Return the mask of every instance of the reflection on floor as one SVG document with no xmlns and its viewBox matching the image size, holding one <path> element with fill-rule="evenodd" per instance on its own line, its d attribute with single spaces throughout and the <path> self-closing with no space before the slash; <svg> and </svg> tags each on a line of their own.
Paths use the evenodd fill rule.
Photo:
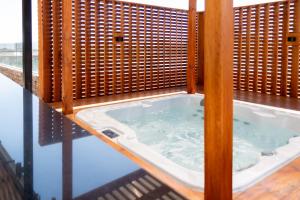
<svg viewBox="0 0 300 200">
<path fill-rule="evenodd" d="M 93 190 L 74 199 L 79 200 L 88 200 L 92 199 L 103 200 L 126 200 L 128 199 L 133 200 L 137 199 L 146 200 L 184 200 L 184 198 L 174 191 L 167 186 L 163 184 L 143 170 L 138 170 L 121 178 L 111 182 L 103 186 Z"/>
</svg>

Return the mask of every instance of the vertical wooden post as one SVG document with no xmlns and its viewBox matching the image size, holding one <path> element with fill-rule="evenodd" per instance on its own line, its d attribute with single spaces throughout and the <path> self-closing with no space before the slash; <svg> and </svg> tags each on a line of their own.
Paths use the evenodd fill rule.
<svg viewBox="0 0 300 200">
<path fill-rule="evenodd" d="M 291 91 L 290 96 L 293 97 L 297 98 L 298 96 L 298 92 L 299 86 L 298 81 L 299 83 L 299 55 L 300 49 L 299 42 L 292 47 L 292 55 L 291 82 Z M 296 34 L 300 34 L 300 0 L 296 0 L 295 3 L 295 7 L 294 26 L 294 31 Z M 298 40 L 300 39 L 299 35 L 297 39 Z"/>
<path fill-rule="evenodd" d="M 199 70 L 198 74 L 199 78 L 199 84 L 202 85 L 204 84 L 204 12 L 200 12 L 198 15 L 198 66 Z"/>
<path fill-rule="evenodd" d="M 204 61 L 205 71 L 204 75 L 205 85 L 205 169 L 205 200 L 215 199 L 232 200 L 232 150 L 233 138 L 232 134 L 233 112 L 233 0 L 205 0 L 205 31 Z"/>
<path fill-rule="evenodd" d="M 195 76 L 196 48 L 196 10 L 197 0 L 189 0 L 188 22 L 188 57 L 187 76 L 187 92 L 191 94 L 195 93 L 196 91 L 196 81 Z"/>
<path fill-rule="evenodd" d="M 73 111 L 73 93 L 72 66 L 72 0 L 63 0 L 63 4 L 62 5 L 63 9 L 62 18 L 63 29 L 62 31 L 63 35 L 62 40 L 62 94 L 62 110 L 64 114 L 71 114 Z"/>
<path fill-rule="evenodd" d="M 50 47 L 49 42 L 49 37 L 46 36 L 49 34 L 49 30 L 48 30 L 46 21 L 50 18 L 48 10 L 50 9 L 50 5 L 49 1 L 43 0 L 39 0 L 38 3 L 38 30 L 39 34 L 38 43 L 39 50 L 38 48 L 39 60 L 39 97 L 44 101 L 48 103 L 51 102 L 51 78 L 50 73 L 51 75 L 51 70 L 49 66 Z"/>
</svg>

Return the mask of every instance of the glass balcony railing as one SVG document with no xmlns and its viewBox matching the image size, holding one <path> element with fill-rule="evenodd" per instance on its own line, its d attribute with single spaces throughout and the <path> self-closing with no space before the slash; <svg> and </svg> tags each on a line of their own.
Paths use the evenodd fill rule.
<svg viewBox="0 0 300 200">
<path fill-rule="evenodd" d="M 22 70 L 22 43 L 12 43 L 8 44 L 0 44 L 0 66 L 10 67 L 17 68 L 21 70 Z M 34 73 L 38 73 L 38 52 L 37 48 L 33 48 L 33 71 Z"/>
</svg>

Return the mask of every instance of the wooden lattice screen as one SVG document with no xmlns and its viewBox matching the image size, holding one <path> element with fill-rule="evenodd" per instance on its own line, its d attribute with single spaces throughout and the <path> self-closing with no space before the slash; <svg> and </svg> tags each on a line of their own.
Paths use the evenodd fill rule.
<svg viewBox="0 0 300 200">
<path fill-rule="evenodd" d="M 234 36 L 234 88 L 240 90 L 251 91 L 284 96 L 300 97 L 299 50 L 293 50 L 295 44 L 289 44 L 288 40 L 288 36 L 295 34 L 296 19 L 295 18 L 295 1 L 280 2 L 265 4 L 236 8 L 235 11 Z"/>
<path fill-rule="evenodd" d="M 111 0 L 73 0 L 73 95 L 75 99 L 117 94 L 186 85 L 187 50 L 188 36 L 188 16 L 186 10 L 172 9 Z M 40 44 L 41 54 L 40 71 L 41 97 L 48 102 L 57 102 L 61 100 L 61 80 L 62 64 L 61 60 L 62 26 L 62 0 L 40 0 Z"/>
</svg>

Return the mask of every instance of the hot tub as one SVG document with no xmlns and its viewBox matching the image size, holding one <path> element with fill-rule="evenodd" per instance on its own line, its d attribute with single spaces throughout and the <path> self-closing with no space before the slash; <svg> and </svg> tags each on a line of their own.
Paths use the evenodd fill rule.
<svg viewBox="0 0 300 200">
<path fill-rule="evenodd" d="M 204 109 L 199 103 L 204 97 L 200 94 L 193 95 L 183 94 L 172 95 L 172 96 L 148 99 L 90 108 L 81 111 L 77 113 L 76 117 L 96 130 L 101 134 L 106 133 L 117 143 L 140 157 L 156 166 L 182 183 L 196 190 L 203 191 L 204 185 Z M 287 164 L 300 155 L 300 112 L 238 101 L 234 101 L 234 115 L 233 160 L 233 191 L 242 191 L 251 186 L 281 167 Z M 219 149 L 216 145 L 216 151 Z"/>
</svg>

